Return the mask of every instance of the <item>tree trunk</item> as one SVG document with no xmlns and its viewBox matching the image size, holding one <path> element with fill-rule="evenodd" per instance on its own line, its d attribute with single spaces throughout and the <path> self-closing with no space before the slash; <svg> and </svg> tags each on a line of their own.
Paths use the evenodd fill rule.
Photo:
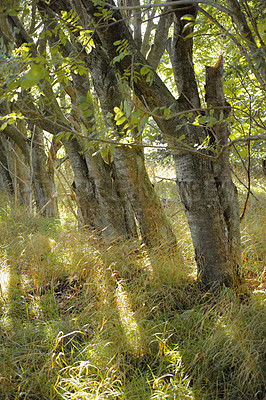
<svg viewBox="0 0 266 400">
<path fill-rule="evenodd" d="M 262 164 L 262 171 L 265 176 L 266 176 L 266 159 L 262 159 L 261 166 Z"/>
<path fill-rule="evenodd" d="M 142 238 L 144 242 L 149 246 L 158 247 L 165 251 L 166 250 L 170 253 L 175 248 L 176 240 L 171 228 L 170 224 L 166 217 L 159 198 L 155 191 L 146 171 L 143 151 L 140 149 L 124 147 L 117 147 L 114 152 L 114 161 L 118 178 L 131 203 L 138 221 Z"/>
<path fill-rule="evenodd" d="M 137 237 L 137 232 L 133 211 L 128 200 L 125 190 L 118 185 L 114 170 L 114 166 L 113 163 L 106 163 L 103 159 L 100 153 L 93 156 L 87 152 L 86 157 L 87 163 L 95 184 L 95 195 L 98 200 L 103 224 L 106 228 L 108 230 L 110 226 L 113 226 L 116 232 L 116 237 L 126 238 Z"/>
<path fill-rule="evenodd" d="M 4 146 L 3 140 L 0 136 L 0 190 L 1 192 L 5 192 L 9 195 L 13 194 L 14 192 L 12 180 L 10 174 L 6 157 L 5 153 L 6 153 Z"/>
<path fill-rule="evenodd" d="M 231 249 L 227 239 L 228 231 L 224 213 L 224 206 L 220 201 L 221 190 L 217 188 L 217 184 L 212 162 L 191 152 L 181 151 L 175 151 L 174 156 L 179 190 L 182 202 L 184 203 L 194 245 L 199 277 L 206 285 L 214 285 L 218 284 L 235 285 L 239 284 L 239 262 L 232 262 Z M 180 98 L 176 101 L 153 70 L 153 82 L 148 84 L 140 72 L 141 66 L 148 64 L 135 45 L 131 35 L 122 20 L 121 15 L 117 9 L 113 9 L 112 18 L 112 23 L 106 22 L 103 27 L 99 26 L 100 19 L 97 15 L 97 8 L 92 1 L 82 0 L 83 4 L 95 25 L 101 44 L 111 59 L 117 56 L 117 49 L 114 43 L 120 40 L 126 39 L 128 44 L 127 55 L 115 63 L 117 70 L 122 74 L 132 66 L 132 54 L 134 54 L 134 71 L 139 73 L 138 79 L 133 82 L 135 90 L 139 98 L 144 98 L 150 110 L 156 109 L 156 120 L 163 133 L 173 138 L 172 143 L 180 147 L 180 143 L 176 142 L 174 138 L 181 132 L 176 132 L 176 126 L 180 123 L 180 119 L 176 117 L 165 119 L 159 115 L 161 106 L 172 107 L 173 113 L 194 108 L 198 101 L 197 89 L 195 84 L 189 86 L 186 81 L 186 69 L 182 67 L 183 81 Z M 203 127 L 195 126 L 188 122 L 181 133 L 186 135 L 185 144 L 192 148 L 206 140 L 207 132 Z M 232 229 L 231 234 L 235 236 L 229 241 L 239 248 L 238 238 L 240 234 Z M 231 184 L 230 198 L 234 198 L 234 188 Z M 190 57 L 185 53 L 181 55 L 189 62 Z M 189 79 L 193 76 L 189 72 Z M 189 97 L 182 95 L 188 93 Z M 113 25 L 113 19 L 117 21 Z M 187 51 L 191 51 L 188 45 Z M 224 171 L 219 174 L 222 177 Z M 238 214 L 234 210 L 234 215 Z"/>
<path fill-rule="evenodd" d="M 117 237 L 132 237 L 137 235 L 136 227 L 133 212 L 123 191 L 119 191 L 115 181 L 114 167 L 111 162 L 105 162 L 100 153 L 96 153 L 99 149 L 96 145 L 88 147 L 89 140 L 79 138 L 77 141 L 82 150 L 83 156 L 87 169 L 87 176 L 91 183 L 90 199 L 94 198 L 93 203 L 90 202 L 86 206 L 88 207 L 90 203 L 90 214 L 95 214 L 93 226 L 103 232 L 103 236 L 109 239 Z M 95 122 L 93 104 L 90 104 L 91 115 L 88 117 L 84 117 L 80 109 L 80 103 L 82 99 L 86 99 L 90 89 L 88 77 L 84 79 L 84 75 L 82 76 L 73 74 L 73 90 L 71 94 L 72 105 L 71 118 L 75 121 L 78 126 L 85 128 L 82 132 L 87 131 L 87 136 L 94 132 L 95 127 Z M 84 223 L 92 224 L 91 216 L 89 221 L 85 216 Z M 73 169 L 77 175 L 76 169 L 73 165 Z M 75 177 L 75 185 L 78 181 Z M 79 194 L 77 198 L 81 200 Z M 76 186 L 76 194 L 78 192 Z"/>
<path fill-rule="evenodd" d="M 201 156 L 195 155 L 191 155 L 190 153 L 174 152 L 174 158 L 177 175 L 177 182 L 181 199 L 184 205 L 192 238 L 198 270 L 199 279 L 206 285 L 219 284 L 225 284 L 230 286 L 239 284 L 239 258 L 236 263 L 231 262 L 232 258 L 228 238 L 228 231 L 227 222 L 225 219 L 224 208 L 220 201 L 220 197 L 222 190 L 218 188 L 217 181 L 213 173 L 213 166 L 211 161 L 205 159 Z M 235 237 L 232 237 L 230 241 L 237 246 L 239 234 Z M 227 194 L 233 197 L 231 192 Z M 232 228 L 231 235 L 234 233 Z M 231 221 L 232 225 L 235 221 Z M 237 217 L 239 221 L 239 215 Z"/>
<path fill-rule="evenodd" d="M 175 246 L 176 240 L 159 199 L 150 181 L 145 165 L 144 155 L 141 149 L 118 146 L 113 153 L 114 166 L 116 171 L 115 178 L 119 188 L 125 192 L 135 213 L 143 240 L 147 245 L 156 247 L 160 246 L 168 251 Z M 119 107 L 123 100 L 123 96 L 121 90 L 117 77 L 116 72 L 105 57 L 104 53 L 94 48 L 87 59 L 87 64 L 92 76 L 95 89 L 99 97 L 101 103 L 102 111 L 105 116 L 106 124 L 111 123 L 117 140 L 124 134 L 120 131 L 113 118 L 107 118 L 107 115 L 114 115 L 114 107 Z"/>
<path fill-rule="evenodd" d="M 240 248 L 241 244 L 240 233 L 240 214 L 236 187 L 233 183 L 231 175 L 229 160 L 229 152 L 227 148 L 220 156 L 218 161 L 214 163 L 213 170 L 219 198 L 224 219 L 226 236 L 228 245 L 228 256 L 229 270 L 232 270 L 231 275 L 236 283 L 240 280 L 241 255 Z M 214 109 L 213 115 L 219 122 L 221 115 L 225 118 L 230 114 L 230 105 L 226 100 L 224 95 L 222 78 L 223 72 L 223 61 L 221 56 L 215 67 L 206 67 L 206 100 L 208 107 Z M 229 130 L 226 120 L 216 124 L 212 129 L 216 148 L 219 150 L 223 146 L 227 144 L 229 136 Z"/>
<path fill-rule="evenodd" d="M 28 161 L 20 149 L 13 141 L 8 139 L 5 144 L 6 158 L 10 177 L 11 177 L 14 190 L 15 201 L 26 206 L 30 205 L 31 198 L 30 193 L 31 193 L 30 176 L 30 171 Z"/>
<path fill-rule="evenodd" d="M 34 126 L 32 129 L 32 142 L 30 154 L 30 163 L 32 182 L 36 204 L 37 211 L 44 216 L 49 217 L 58 217 L 58 211 L 55 187 L 54 180 L 54 174 L 52 166 L 48 167 L 48 159 L 45 153 L 42 131 L 38 127 Z"/>
</svg>

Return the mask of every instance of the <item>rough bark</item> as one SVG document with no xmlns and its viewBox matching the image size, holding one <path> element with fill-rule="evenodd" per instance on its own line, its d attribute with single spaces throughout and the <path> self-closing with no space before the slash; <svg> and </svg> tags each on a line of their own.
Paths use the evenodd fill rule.
<svg viewBox="0 0 266 400">
<path fill-rule="evenodd" d="M 14 192 L 12 180 L 8 166 L 7 162 L 3 140 L 0 136 L 0 190 L 1 192 L 5 192 L 9 195 L 13 194 Z"/>
<path fill-rule="evenodd" d="M 79 206 L 79 213 L 82 225 L 89 225 L 108 240 L 120 237 L 129 237 L 136 236 L 136 229 L 134 216 L 124 192 L 119 192 L 114 181 L 113 165 L 105 163 L 100 153 L 93 155 L 99 149 L 96 145 L 88 147 L 89 142 L 85 139 L 77 138 L 73 138 L 69 141 L 63 140 L 64 145 L 68 152 L 70 161 L 74 174 L 74 188 Z M 84 101 L 90 89 L 89 81 L 87 76 L 72 73 L 72 83 L 64 85 L 64 89 L 71 99 L 71 111 L 68 119 L 70 123 L 74 124 L 75 128 L 83 134 L 88 136 L 92 133 L 95 134 L 95 124 L 93 104 L 90 105 L 91 117 L 84 117 L 80 108 L 80 102 Z M 39 2 L 38 4 L 39 10 L 48 29 L 51 30 L 56 24 L 53 13 L 45 3 Z M 60 44 L 60 49 L 64 56 L 70 56 L 70 53 L 80 55 L 83 57 L 85 52 L 81 45 L 76 47 L 67 39 L 64 45 Z M 81 13 L 81 21 L 86 22 L 86 15 L 80 2 L 75 2 L 76 11 Z M 57 45 L 59 38 L 55 35 L 51 35 L 49 41 L 51 45 Z"/>
<path fill-rule="evenodd" d="M 262 159 L 261 166 L 262 164 L 262 171 L 265 176 L 266 176 L 266 159 Z"/>
<path fill-rule="evenodd" d="M 105 162 L 100 153 L 96 152 L 99 148 L 95 146 L 87 147 L 88 142 L 85 140 L 79 140 L 80 144 L 83 149 L 84 156 L 87 166 L 90 179 L 93 182 L 94 194 L 99 210 L 92 208 L 92 211 L 101 216 L 101 227 L 104 236 L 109 238 L 114 237 L 129 237 L 136 236 L 136 230 L 134 216 L 132 211 L 129 206 L 125 193 L 119 191 L 115 182 L 115 177 L 112 163 Z M 83 117 L 79 105 L 80 98 L 85 98 L 90 90 L 88 78 L 78 75 L 73 75 L 73 87 L 75 94 L 72 98 L 72 107 L 71 116 L 77 123 L 82 125 L 86 128 L 88 135 L 94 133 L 93 128 L 95 122 L 93 106 L 91 103 L 91 117 Z M 111 235 L 111 230 L 113 231 Z"/>
<path fill-rule="evenodd" d="M 226 224 L 224 217 L 223 206 L 220 202 L 220 198 L 214 173 L 212 163 L 208 160 L 184 151 L 175 151 L 174 156 L 177 175 L 177 181 L 182 202 L 184 203 L 194 245 L 199 275 L 202 281 L 208 285 L 224 283 L 228 285 L 237 284 L 239 279 L 234 279 L 238 274 L 238 265 L 230 265 L 230 250 L 228 246 Z M 112 60 L 117 54 L 114 42 L 125 39 L 128 41 L 128 48 L 129 54 L 115 64 L 118 71 L 122 74 L 132 65 L 132 56 L 135 62 L 134 66 L 138 72 L 139 65 L 145 65 L 147 62 L 138 51 L 129 32 L 121 19 L 121 14 L 115 8 L 112 15 L 117 22 L 116 24 L 107 23 L 102 27 L 96 26 L 99 18 L 95 16 L 97 8 L 92 1 L 82 1 L 94 24 L 102 45 Z M 155 72 L 152 84 L 148 84 L 141 76 L 134 83 L 134 88 L 139 98 L 144 98 L 150 110 L 164 106 L 168 107 L 174 104 L 173 111 L 179 112 L 187 108 L 189 104 L 193 105 L 197 103 L 197 90 L 193 83 L 192 93 L 188 90 L 188 99 L 182 95 L 184 87 L 178 100 L 174 99 Z M 203 142 L 207 135 L 206 130 L 202 127 L 195 126 L 188 123 L 182 132 L 186 134 L 186 143 L 193 146 Z M 176 138 L 180 133 L 174 128 L 181 121 L 176 117 L 167 120 L 160 117 L 160 110 L 158 110 L 156 120 L 162 131 L 169 137 Z M 185 75 L 186 71 L 183 67 L 183 76 L 184 84 L 186 80 Z M 189 61 L 190 55 L 182 55 Z M 186 93 L 190 86 L 186 86 Z"/>
<path fill-rule="evenodd" d="M 146 170 L 144 160 L 143 150 L 124 147 L 117 147 L 113 153 L 117 176 L 131 203 L 138 221 L 141 233 L 144 243 L 150 246 L 160 247 L 164 251 L 173 251 L 176 244 L 176 240 L 162 207 L 160 200 L 151 183 Z"/>
<path fill-rule="evenodd" d="M 169 249 L 174 247 L 176 240 L 159 199 L 150 181 L 145 165 L 144 155 L 142 149 L 132 148 L 126 148 L 122 146 L 118 146 L 113 153 L 114 166 L 116 171 L 115 175 L 119 189 L 126 193 L 137 218 L 143 240 L 147 245 L 154 246 L 159 246 Z M 91 73 L 96 91 L 99 97 L 104 115 L 113 114 L 114 107 L 119 107 L 123 100 L 123 96 L 120 87 L 115 70 L 110 64 L 102 51 L 94 49 L 87 59 L 87 64 Z M 118 140 L 122 134 L 118 127 L 113 119 L 113 130 Z"/>
<path fill-rule="evenodd" d="M 34 192 L 34 196 L 36 204 L 36 208 L 38 212 L 44 216 L 51 217 L 58 217 L 58 211 L 56 193 L 54 179 L 54 172 L 52 168 L 47 168 L 48 159 L 44 149 L 43 136 L 42 131 L 37 127 L 32 127 L 32 135 L 30 163 L 32 183 Z"/>
<path fill-rule="evenodd" d="M 81 224 L 93 228 L 98 235 L 109 241 L 129 236 L 131 232 L 128 232 L 128 226 L 124 218 L 123 210 L 121 204 L 118 200 L 115 188 L 110 182 L 110 175 L 108 177 L 108 166 L 103 165 L 103 161 L 99 156 L 99 159 L 91 157 L 89 163 L 87 157 L 85 156 L 82 148 L 76 138 L 68 140 L 61 138 L 66 149 L 74 174 L 75 179 L 73 185 L 79 207 L 79 212 L 81 220 Z M 94 167 L 91 163 L 95 163 Z M 107 176 L 109 180 L 106 180 Z"/>
<path fill-rule="evenodd" d="M 23 153 L 17 145 L 11 140 L 7 139 L 5 142 L 5 152 L 8 168 L 9 174 L 12 180 L 12 185 L 14 189 L 15 200 L 22 204 L 27 206 L 30 204 L 31 196 L 30 172 L 28 162 Z"/>
<path fill-rule="evenodd" d="M 236 282 L 240 279 L 239 273 L 241 264 L 240 243 L 240 215 L 238 203 L 237 190 L 232 180 L 229 161 L 229 151 L 225 150 L 220 157 L 218 161 L 213 164 L 214 176 L 217 188 L 224 219 L 226 236 L 228 245 L 228 261 L 230 274 Z M 223 72 L 223 65 L 222 56 L 215 67 L 206 67 L 206 101 L 209 109 L 213 107 L 214 111 L 213 116 L 219 121 L 222 113 L 225 119 L 229 114 L 230 110 L 230 105 L 226 100 L 224 95 L 222 78 Z M 213 132 L 215 145 L 218 149 L 227 144 L 229 135 L 229 131 L 226 119 L 213 127 Z"/>
<path fill-rule="evenodd" d="M 173 69 L 174 76 L 180 99 L 183 99 L 184 103 L 187 103 L 187 108 L 200 108 L 200 103 L 193 62 L 193 39 L 185 37 L 193 32 L 193 28 L 189 28 L 184 31 L 185 24 L 189 22 L 180 18 L 186 14 L 192 15 L 195 19 L 197 15 L 197 9 L 193 6 L 188 6 L 186 7 L 182 7 L 182 9 L 174 8 L 174 33 L 168 45 L 168 50 Z"/>
<path fill-rule="evenodd" d="M 31 187 L 33 184 L 34 195 L 37 211 L 42 211 L 42 215 L 56 217 L 57 215 L 57 204 L 55 196 L 54 178 L 51 173 L 47 169 L 46 165 L 47 157 L 44 150 L 41 136 L 39 130 L 31 125 L 31 129 L 36 133 L 34 139 L 31 144 L 27 138 L 27 127 L 25 121 L 21 121 L 16 124 L 9 125 L 4 129 L 3 134 L 12 141 L 14 149 L 19 148 L 20 157 L 16 151 L 13 151 L 13 157 L 5 157 L 6 161 L 4 176 L 11 179 L 12 185 L 8 184 L 10 188 L 13 187 L 15 195 L 22 198 L 27 205 L 30 200 Z M 0 107 L 0 111 L 2 115 L 7 114 L 11 111 L 7 103 L 2 103 Z M 8 142 L 6 142 L 6 152 L 9 149 Z"/>
</svg>

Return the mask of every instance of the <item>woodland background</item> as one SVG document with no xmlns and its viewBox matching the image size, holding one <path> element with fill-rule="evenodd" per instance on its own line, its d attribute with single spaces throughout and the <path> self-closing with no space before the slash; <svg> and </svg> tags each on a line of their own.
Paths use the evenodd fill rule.
<svg viewBox="0 0 266 400">
<path fill-rule="evenodd" d="M 265 208 L 265 2 L 246 0 L 160 3 L 132 1 L 121 3 L 63 1 L 3 1 L 0 6 L 0 261 L 0 399 L 264 399 L 266 370 L 265 361 Z M 223 259 L 223 247 L 229 253 L 221 268 L 212 267 L 215 252 Z M 233 206 L 227 210 L 222 199 L 237 186 L 238 198 L 230 194 Z M 218 194 L 217 203 L 212 202 L 213 181 Z M 229 186 L 219 192 L 221 175 Z M 212 93 L 211 82 L 216 84 L 214 100 L 205 95 Z M 110 41 L 108 35 L 125 35 L 122 39 Z M 217 232 L 218 240 L 206 239 L 211 232 Z M 205 78 L 212 72 L 216 75 L 208 83 Z M 195 214 L 191 203 L 199 205 Z M 196 254 L 203 253 L 206 263 Z M 237 223 L 231 228 L 231 216 Z M 219 236 L 224 228 L 228 235 Z"/>
</svg>

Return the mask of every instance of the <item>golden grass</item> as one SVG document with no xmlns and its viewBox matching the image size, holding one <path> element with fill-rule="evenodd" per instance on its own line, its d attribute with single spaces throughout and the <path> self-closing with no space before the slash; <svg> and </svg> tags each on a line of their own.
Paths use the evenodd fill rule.
<svg viewBox="0 0 266 400">
<path fill-rule="evenodd" d="M 195 265 L 190 237 L 181 206 L 175 195 L 174 182 L 156 183 L 159 193 L 171 201 L 165 204 L 168 215 L 173 218 L 175 231 L 178 239 L 178 248 L 175 258 L 169 259 L 158 250 L 148 251 L 137 241 L 108 244 L 98 242 L 91 232 L 69 227 L 65 228 L 48 220 L 27 215 L 24 209 L 14 208 L 8 200 L 2 199 L 0 206 L 1 263 L 0 282 L 0 400 L 24 399 L 137 399 L 193 399 L 264 400 L 266 368 L 265 357 L 265 270 L 266 248 L 264 231 L 266 211 L 266 197 L 264 193 L 257 193 L 261 203 L 252 198 L 242 224 L 243 262 L 250 292 L 250 299 L 242 304 L 230 289 L 223 289 L 218 298 L 200 291 L 195 282 Z"/>
</svg>

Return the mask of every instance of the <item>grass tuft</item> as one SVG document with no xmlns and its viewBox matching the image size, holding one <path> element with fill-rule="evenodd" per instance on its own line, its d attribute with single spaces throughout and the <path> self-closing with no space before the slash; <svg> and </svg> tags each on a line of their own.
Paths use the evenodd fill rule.
<svg viewBox="0 0 266 400">
<path fill-rule="evenodd" d="M 70 226 L 62 226 L 57 222 L 30 215 L 22 208 L 16 207 L 6 199 L 0 199 L 0 284 L 0 400 L 30 399 L 47 400 L 101 399 L 140 400 L 170 399 L 213 400 L 264 400 L 266 370 L 265 349 L 265 269 L 266 247 L 263 226 L 265 219 L 266 201 L 265 194 L 257 193 L 260 203 L 252 198 L 242 225 L 243 263 L 251 298 L 245 303 L 241 302 L 230 289 L 224 289 L 218 298 L 209 293 L 203 293 L 195 281 L 195 265 L 188 228 L 179 201 L 165 203 L 167 215 L 172 215 L 178 242 L 175 258 L 170 259 L 158 250 L 148 251 L 138 241 L 118 242 L 110 245 L 98 242 L 90 231 L 80 231 Z M 169 193 L 169 201 L 174 195 L 172 181 L 157 188 L 165 198 Z"/>
</svg>

